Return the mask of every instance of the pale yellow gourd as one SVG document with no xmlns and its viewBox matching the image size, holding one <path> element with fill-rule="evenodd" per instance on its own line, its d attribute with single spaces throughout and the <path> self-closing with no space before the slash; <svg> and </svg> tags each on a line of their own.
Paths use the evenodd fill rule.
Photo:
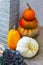
<svg viewBox="0 0 43 65">
<path fill-rule="evenodd" d="M 16 50 L 18 50 L 21 54 L 23 56 L 27 58 L 30 58 L 36 55 L 39 49 L 39 46 L 37 41 L 29 37 L 23 36 L 25 37 L 23 37 L 18 41 Z"/>
</svg>

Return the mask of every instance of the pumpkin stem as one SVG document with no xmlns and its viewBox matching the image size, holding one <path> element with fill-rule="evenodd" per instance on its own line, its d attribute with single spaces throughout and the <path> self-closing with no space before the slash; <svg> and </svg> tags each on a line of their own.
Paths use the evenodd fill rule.
<svg viewBox="0 0 43 65">
<path fill-rule="evenodd" d="M 28 2 L 27 5 L 29 8 L 30 10 L 31 8 L 29 4 Z"/>
<path fill-rule="evenodd" d="M 15 24 L 13 27 L 14 31 L 16 28 Z"/>
</svg>

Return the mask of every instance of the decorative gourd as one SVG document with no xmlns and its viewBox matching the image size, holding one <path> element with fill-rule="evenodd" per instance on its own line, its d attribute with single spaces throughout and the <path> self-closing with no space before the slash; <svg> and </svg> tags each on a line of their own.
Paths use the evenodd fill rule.
<svg viewBox="0 0 43 65">
<path fill-rule="evenodd" d="M 35 28 L 36 27 L 38 23 L 36 18 L 32 19 L 34 20 L 28 21 L 26 20 L 22 17 L 19 21 L 19 25 L 24 28 Z"/>
<path fill-rule="evenodd" d="M 25 36 L 23 37 L 18 41 L 16 50 L 18 50 L 21 54 L 23 56 L 27 58 L 30 58 L 36 55 L 39 49 L 39 46 L 37 41 L 31 38 Z"/>
<path fill-rule="evenodd" d="M 13 29 L 9 31 L 7 40 L 8 44 L 8 47 L 13 50 L 15 50 L 17 45 L 18 40 L 20 39 L 20 35 L 18 31 L 17 30 L 13 30 Z"/>
<path fill-rule="evenodd" d="M 34 9 L 33 11 L 28 3 L 27 4 L 29 8 L 25 9 L 23 13 L 23 17 L 27 20 L 31 20 L 34 19 L 35 15 Z"/>
<path fill-rule="evenodd" d="M 17 30 L 18 30 L 21 36 L 24 36 L 35 37 L 39 34 L 39 27 L 37 26 L 36 28 L 32 29 L 24 29 L 23 27 L 19 26 Z"/>
<path fill-rule="evenodd" d="M 25 29 L 20 26 L 19 25 L 18 30 L 21 36 L 25 36 L 36 37 L 39 33 L 39 27 L 37 27 L 34 29 Z"/>
</svg>

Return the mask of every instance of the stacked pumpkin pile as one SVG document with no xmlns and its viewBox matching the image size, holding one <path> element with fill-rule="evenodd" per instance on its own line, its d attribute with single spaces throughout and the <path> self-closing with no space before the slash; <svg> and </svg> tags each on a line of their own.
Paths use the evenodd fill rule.
<svg viewBox="0 0 43 65">
<path fill-rule="evenodd" d="M 39 31 L 38 22 L 36 16 L 35 18 L 35 13 L 31 8 L 29 4 L 27 2 L 27 4 L 29 8 L 25 9 L 23 13 L 23 15 L 19 21 L 19 25 L 18 30 L 21 36 L 24 36 L 35 37 L 38 35 Z"/>
</svg>

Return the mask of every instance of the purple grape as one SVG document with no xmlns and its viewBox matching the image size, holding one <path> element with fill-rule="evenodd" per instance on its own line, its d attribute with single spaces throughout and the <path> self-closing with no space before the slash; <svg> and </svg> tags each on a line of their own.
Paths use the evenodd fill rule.
<svg viewBox="0 0 43 65">
<path fill-rule="evenodd" d="M 2 56 L 4 65 L 24 65 L 24 60 L 22 56 L 20 55 L 19 51 L 16 50 L 14 51 L 7 49 L 3 52 L 3 55 Z"/>
<path fill-rule="evenodd" d="M 16 50 L 16 55 L 19 55 L 20 54 L 18 50 Z"/>
</svg>

